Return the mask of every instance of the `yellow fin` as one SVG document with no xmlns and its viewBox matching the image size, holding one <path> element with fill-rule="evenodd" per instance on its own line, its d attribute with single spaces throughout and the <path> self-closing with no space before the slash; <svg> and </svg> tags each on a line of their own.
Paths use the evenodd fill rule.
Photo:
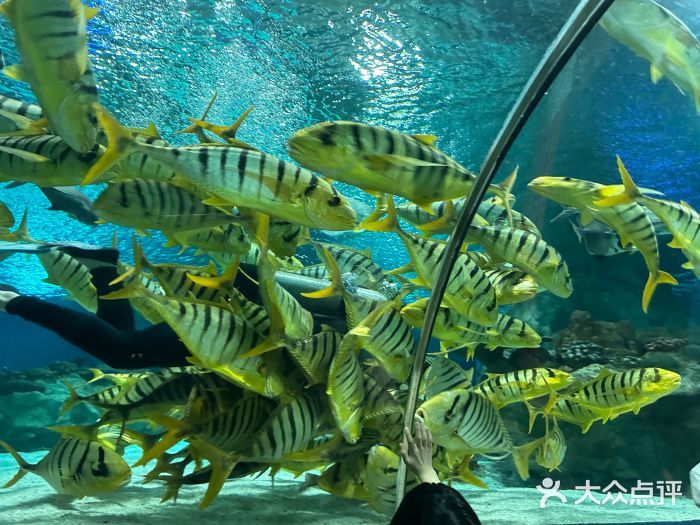
<svg viewBox="0 0 700 525">
<path fill-rule="evenodd" d="M 83 6 L 84 10 L 85 20 L 88 21 L 95 17 L 99 12 L 99 9 L 94 7 L 90 7 L 85 5 Z"/>
<path fill-rule="evenodd" d="M 527 480 L 529 477 L 529 465 L 528 465 L 530 456 L 541 444 L 545 438 L 539 438 L 537 439 L 522 445 L 513 447 L 512 456 L 517 471 L 523 481 Z"/>
<path fill-rule="evenodd" d="M 592 211 L 588 208 L 584 208 L 580 213 L 580 217 L 581 223 L 584 227 L 588 225 L 595 220 Z"/>
<path fill-rule="evenodd" d="M 253 357 L 286 347 L 285 341 L 281 341 L 273 335 L 271 335 L 261 343 L 253 348 L 242 354 L 240 357 L 245 358 Z"/>
<path fill-rule="evenodd" d="M 683 248 L 683 246 L 679 240 L 675 237 L 673 237 L 671 241 L 668 243 L 668 247 L 673 248 L 679 249 Z"/>
<path fill-rule="evenodd" d="M 239 257 L 236 257 L 226 270 L 219 276 L 200 276 L 194 275 L 188 272 L 187 274 L 188 278 L 197 284 L 209 288 L 220 289 L 226 285 L 232 284 L 237 274 L 240 261 Z"/>
<path fill-rule="evenodd" d="M 411 137 L 429 146 L 434 147 L 438 139 L 438 137 L 434 135 L 426 134 L 412 134 Z"/>
<path fill-rule="evenodd" d="M 650 273 L 643 292 L 642 304 L 642 308 L 645 313 L 647 313 L 650 302 L 653 295 L 658 284 L 666 284 L 677 285 L 678 283 L 676 279 L 671 275 L 665 272 L 659 270 L 656 276 Z"/>
<path fill-rule="evenodd" d="M 454 205 L 452 200 L 446 201 L 442 216 L 435 220 L 425 224 L 415 226 L 422 232 L 428 232 L 436 230 L 445 228 L 454 218 L 454 214 L 455 210 Z"/>
<path fill-rule="evenodd" d="M 10 480 L 1 488 L 9 488 L 15 484 L 30 470 L 35 466 L 27 463 L 17 451 L 7 443 L 4 441 L 0 440 L 0 446 L 4 448 L 15 460 L 17 462 L 20 469 L 11 480 Z"/>
<path fill-rule="evenodd" d="M 594 204 L 600 207 L 607 207 L 631 203 L 642 195 L 626 169 L 619 156 L 617 156 L 617 163 L 619 172 L 624 186 L 624 192 L 620 192 L 615 187 L 605 187 L 600 190 L 601 194 L 604 198 L 595 201 Z"/>
<path fill-rule="evenodd" d="M 695 265 L 691 262 L 689 261 L 687 262 L 682 264 L 681 267 L 684 269 L 693 270 L 695 269 Z"/>
<path fill-rule="evenodd" d="M 124 128 L 120 124 L 107 110 L 95 103 L 95 108 L 98 119 L 107 136 L 108 142 L 107 148 L 103 155 L 94 163 L 80 185 L 85 185 L 90 183 L 111 167 L 127 154 L 130 147 L 135 141 L 134 137 Z"/>
<path fill-rule="evenodd" d="M 19 63 L 10 65 L 3 68 L 2 72 L 8 77 L 15 80 L 22 81 L 26 82 L 28 77 L 26 73 L 25 69 L 23 65 Z"/>
<path fill-rule="evenodd" d="M 655 84 L 659 82 L 659 81 L 663 76 L 663 75 L 659 68 L 653 64 L 651 64 L 650 67 L 650 71 L 651 81 Z"/>
<path fill-rule="evenodd" d="M 387 232 L 399 230 L 398 218 L 392 195 L 389 195 L 387 201 L 387 211 L 386 209 L 387 216 L 383 219 L 372 222 L 366 223 L 363 220 L 363 229 L 370 231 L 374 231 Z"/>
</svg>

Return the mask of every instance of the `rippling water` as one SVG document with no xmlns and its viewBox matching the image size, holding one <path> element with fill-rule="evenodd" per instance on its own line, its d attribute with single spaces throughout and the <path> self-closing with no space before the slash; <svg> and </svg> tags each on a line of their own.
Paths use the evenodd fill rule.
<svg viewBox="0 0 700 525">
<path fill-rule="evenodd" d="M 101 100 L 126 124 L 144 126 L 152 119 L 167 139 L 180 144 L 185 138 L 172 133 L 186 126 L 188 117 L 199 116 L 215 90 L 220 96 L 208 118 L 217 123 L 230 123 L 251 104 L 256 107 L 240 131 L 240 137 L 273 154 L 286 156 L 285 141 L 294 130 L 314 122 L 331 119 L 359 120 L 414 133 L 434 133 L 440 137 L 440 147 L 476 171 L 522 86 L 577 2 L 536 2 L 529 0 L 448 1 L 434 6 L 419 1 L 359 3 L 355 2 L 186 0 L 144 2 L 125 0 L 118 2 L 90 2 L 102 10 L 89 26 L 91 55 L 99 81 Z M 638 182 L 699 205 L 700 121 L 691 101 L 666 80 L 655 86 L 649 80 L 648 65 L 596 28 L 558 79 L 509 155 L 500 178 L 518 163 L 522 174 L 516 191 L 523 209 L 535 218 L 543 216 L 543 202 L 526 193 L 524 186 L 533 177 L 547 173 L 616 182 L 614 155 L 619 153 Z M 107 245 L 113 233 L 110 225 L 92 229 L 43 210 L 45 201 L 37 189 L 25 187 L 0 194 L 17 214 L 31 206 L 29 221 L 31 235 L 43 239 L 80 239 Z M 0 267 L 0 280 L 12 280 L 28 293 L 57 294 L 60 290 L 39 283 L 44 271 L 35 262 L 16 257 Z M 371 234 L 347 234 L 337 239 L 350 244 L 373 245 L 376 258 L 390 268 L 402 258 L 399 242 L 379 244 Z M 696 0 L 668 4 L 696 33 L 700 32 L 700 11 Z M 12 33 L 5 20 L 0 25 L 0 44 L 10 65 L 17 60 Z M 0 93 L 31 100 L 27 87 L 4 77 L 0 82 Z M 159 239 L 148 241 L 147 251 L 157 259 L 176 253 L 159 249 Z M 369 203 L 370 199 L 354 188 L 342 190 Z M 128 252 L 128 231 L 120 231 L 120 245 Z M 17 267 L 24 272 L 17 284 Z"/>
</svg>

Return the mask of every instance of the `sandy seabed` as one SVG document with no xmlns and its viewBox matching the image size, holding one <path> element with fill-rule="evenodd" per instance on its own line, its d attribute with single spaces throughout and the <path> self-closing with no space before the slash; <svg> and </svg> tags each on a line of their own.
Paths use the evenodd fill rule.
<svg viewBox="0 0 700 525">
<path fill-rule="evenodd" d="M 54 491 L 38 476 L 29 474 L 11 489 L 0 489 L 0 525 L 151 525 L 156 524 L 179 525 L 219 524 L 336 525 L 388 524 L 389 518 L 376 513 L 360 502 L 338 498 L 313 488 L 300 492 L 301 482 L 285 472 L 278 474 L 274 482 L 266 475 L 257 479 L 245 478 L 228 482 L 214 503 L 204 513 L 196 509 L 206 486 L 186 486 L 181 489 L 177 504 L 159 502 L 165 488 L 157 482 L 145 485 L 138 482 L 148 469 L 136 468 L 129 486 L 102 499 L 90 498 L 75 501 L 69 505 L 57 504 Z M 571 503 L 582 494 L 575 491 L 561 491 L 570 499 L 568 504 L 550 500 L 545 509 L 539 509 L 540 493 L 534 488 L 515 488 L 493 483 L 490 490 L 473 489 L 465 485 L 455 485 L 468 499 L 485 525 L 575 524 L 678 523 L 700 523 L 700 509 L 688 498 L 679 498 L 674 506 L 642 507 L 584 504 L 576 506 Z M 16 464 L 9 454 L 0 454 L 0 484 L 8 480 L 16 473 Z M 140 451 L 132 446 L 124 456 L 130 464 L 138 459 Z M 46 452 L 22 454 L 31 463 L 39 461 Z"/>
</svg>

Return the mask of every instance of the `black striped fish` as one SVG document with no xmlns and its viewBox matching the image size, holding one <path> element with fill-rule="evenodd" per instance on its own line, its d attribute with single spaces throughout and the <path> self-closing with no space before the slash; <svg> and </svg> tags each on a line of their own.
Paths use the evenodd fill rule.
<svg viewBox="0 0 700 525">
<path fill-rule="evenodd" d="M 304 166 L 327 177 L 354 185 L 374 194 L 382 192 L 400 196 L 418 204 L 427 204 L 437 201 L 461 197 L 469 193 L 476 178 L 474 174 L 434 146 L 435 137 L 420 135 L 409 135 L 370 125 L 346 121 L 320 123 L 298 131 L 289 139 L 288 146 L 291 157 Z M 504 197 L 510 189 L 492 184 L 489 191 Z"/>
<path fill-rule="evenodd" d="M 617 159 L 619 171 L 623 180 L 624 193 L 620 194 L 616 186 L 606 187 L 599 191 L 604 197 L 594 204 L 608 206 L 612 204 L 635 201 L 649 209 L 661 220 L 674 237 L 668 246 L 680 249 L 689 261 L 681 266 L 693 271 L 696 276 L 700 278 L 700 214 L 684 201 L 677 203 L 644 195 L 635 184 L 619 157 Z M 660 282 L 665 282 L 669 280 L 667 274 L 665 274 Z"/>
<path fill-rule="evenodd" d="M 513 453 L 513 457 L 516 468 L 523 482 L 529 478 L 529 459 L 534 451 L 536 463 L 551 472 L 559 467 L 563 461 L 567 450 L 566 442 L 563 434 L 559 428 L 554 418 L 553 428 L 550 432 L 549 421 L 547 418 L 545 435 L 540 438 L 521 446 L 514 447 Z"/>
<path fill-rule="evenodd" d="M 674 372 L 660 368 L 639 368 L 613 373 L 604 369 L 600 373 L 597 378 L 576 391 L 562 396 L 564 398 L 594 410 L 603 416 L 603 422 L 613 419 L 626 412 L 638 413 L 642 407 L 652 403 L 676 389 L 680 385 L 681 379 L 680 375 Z"/>
<path fill-rule="evenodd" d="M 361 436 L 355 444 L 348 444 L 343 438 L 341 434 L 326 434 L 314 439 L 305 450 L 284 455 L 284 461 L 305 462 L 338 462 L 361 456 L 367 452 L 379 439 L 379 433 L 371 429 L 363 429 Z"/>
<path fill-rule="evenodd" d="M 330 365 L 342 341 L 343 335 L 335 330 L 326 327 L 323 331 L 308 338 L 297 342 L 296 344 L 287 348 L 288 352 L 307 377 L 309 385 L 322 384 L 327 384 Z"/>
<path fill-rule="evenodd" d="M 630 203 L 609 207 L 597 208 L 595 203 L 605 196 L 606 187 L 594 182 L 566 177 L 538 177 L 529 183 L 528 187 L 537 193 L 564 205 L 573 207 L 581 212 L 581 224 L 586 227 L 592 220 L 597 220 L 607 225 L 619 234 L 621 247 L 635 246 L 643 257 L 649 273 L 642 297 L 642 308 L 645 313 L 658 283 L 678 284 L 673 277 L 659 269 L 659 257 L 658 246 L 654 227 L 648 215 L 642 206 L 636 203 Z M 620 193 L 622 188 L 613 186 L 614 193 Z M 620 162 L 621 170 L 625 169 Z"/>
<path fill-rule="evenodd" d="M 0 12 L 8 18 L 15 30 L 15 40 L 23 63 L 5 68 L 4 72 L 10 77 L 28 82 L 52 128 L 77 152 L 86 153 L 96 144 L 97 124 L 93 104 L 99 99 L 87 51 L 86 21 L 97 14 L 97 9 L 85 6 L 78 0 L 55 0 L 51 2 L 40 0 L 9 0 L 0 7 Z"/>
<path fill-rule="evenodd" d="M 425 399 L 430 398 L 445 391 L 457 388 L 467 389 L 471 387 L 474 372 L 473 368 L 465 370 L 457 363 L 449 358 L 448 354 L 433 356 L 428 357 L 429 365 L 423 377 L 419 392 L 421 397 Z"/>
<path fill-rule="evenodd" d="M 328 374 L 327 391 L 332 416 L 347 442 L 354 443 L 359 439 L 362 427 L 362 407 L 365 395 L 364 378 L 356 352 L 357 345 L 354 336 L 346 335 L 334 356 Z"/>
<path fill-rule="evenodd" d="M 115 491 L 130 481 L 131 469 L 119 454 L 97 442 L 71 438 L 61 438 L 41 461 L 35 464 L 29 464 L 7 443 L 0 441 L 0 445 L 8 451 L 18 463 L 20 470 L 3 488 L 9 488 L 19 481 L 28 471 L 40 476 L 59 494 L 77 498 L 88 496 L 96 496 Z"/>
<path fill-rule="evenodd" d="M 362 251 L 351 248 L 323 242 L 314 241 L 313 243 L 320 257 L 323 261 L 323 256 L 320 250 L 327 249 L 335 260 L 341 273 L 354 275 L 353 286 L 366 288 L 377 290 L 384 286 L 384 283 L 392 281 L 384 274 L 382 269 L 377 263 L 373 261 L 368 250 Z"/>
<path fill-rule="evenodd" d="M 104 154 L 104 147 L 97 143 L 85 153 L 79 153 L 73 150 L 63 138 L 55 135 L 45 135 L 0 137 L 0 181 L 7 181 L 31 182 L 40 187 L 69 186 L 80 184 L 91 165 Z M 115 170 L 111 169 L 105 173 L 105 179 L 115 175 Z"/>
<path fill-rule="evenodd" d="M 89 441 L 94 441 L 122 455 L 126 447 L 130 445 L 135 445 L 139 447 L 144 451 L 150 449 L 157 442 L 161 435 L 155 434 L 148 434 L 137 431 L 122 424 L 112 423 L 105 424 L 98 422 L 93 424 L 81 425 L 51 426 L 45 428 L 54 432 L 58 432 L 64 438 L 74 438 Z"/>
<path fill-rule="evenodd" d="M 318 435 L 327 415 L 328 407 L 323 391 L 318 387 L 313 387 L 287 401 L 281 402 L 243 450 L 236 454 L 226 454 L 216 449 L 201 450 L 203 456 L 208 458 L 213 468 L 211 478 L 204 497 L 198 508 L 204 509 L 213 501 L 233 468 L 240 460 L 276 463 L 281 462 L 285 455 L 303 450 L 312 438 Z"/>
<path fill-rule="evenodd" d="M 441 393 L 423 402 L 416 412 L 433 435 L 433 442 L 444 447 L 449 451 L 473 454 L 487 454 L 510 453 L 513 445 L 509 434 L 496 408 L 490 400 L 476 393 L 463 389 L 453 389 Z"/>
<path fill-rule="evenodd" d="M 43 117 L 43 113 L 40 105 L 25 102 L 2 95 L 0 95 L 0 110 L 16 114 L 32 120 L 37 120 Z"/>
<path fill-rule="evenodd" d="M 166 247 L 182 245 L 183 249 L 188 247 L 192 247 L 202 252 L 217 252 L 236 255 L 245 255 L 251 250 L 251 242 L 248 236 L 241 226 L 236 224 L 223 225 L 191 230 L 174 232 L 170 234 Z"/>
<path fill-rule="evenodd" d="M 368 452 L 366 482 L 371 498 L 369 503 L 371 508 L 380 513 L 391 514 L 396 510 L 396 481 L 400 459 L 397 454 L 385 446 L 376 445 Z M 406 479 L 406 490 L 410 490 L 420 483 L 415 475 L 409 472 Z"/>
<path fill-rule="evenodd" d="M 327 279 L 328 274 L 324 264 L 318 264 L 314 265 L 305 266 L 293 272 L 300 275 L 317 279 Z"/>
<path fill-rule="evenodd" d="M 533 328 L 523 321 L 504 314 L 498 314 L 497 321 L 493 325 L 485 327 L 472 322 L 452 309 L 442 306 L 438 310 L 434 331 L 434 336 L 442 341 L 448 350 L 464 347 L 468 348 L 468 355 L 472 355 L 476 346 L 483 344 L 491 350 L 498 347 L 511 348 L 538 348 L 541 342 L 541 338 Z M 402 308 L 402 315 L 413 327 L 422 328 L 428 299 L 423 298 Z"/>
<path fill-rule="evenodd" d="M 309 171 L 264 153 L 234 147 L 205 145 L 176 148 L 152 145 L 137 141 L 104 109 L 99 109 L 98 114 L 100 121 L 109 138 L 109 146 L 101 160 L 93 165 L 83 183 L 88 183 L 130 152 L 139 152 L 178 174 L 201 191 L 214 196 L 208 202 L 223 206 L 237 206 L 259 211 L 300 225 L 327 230 L 346 230 L 355 227 L 355 213 L 345 198 L 341 195 L 327 182 Z M 131 170 L 130 176 L 139 178 L 138 171 Z"/>
<path fill-rule="evenodd" d="M 168 325 L 172 328 L 193 355 L 187 359 L 195 365 L 212 370 L 241 387 L 268 397 L 275 397 L 284 391 L 284 382 L 280 372 L 271 360 L 264 360 L 260 357 L 243 357 L 241 356 L 262 341 L 261 336 L 245 321 L 226 308 L 204 303 L 193 302 L 187 299 L 174 299 L 149 293 L 134 280 L 123 288 L 104 297 L 114 299 L 138 296 L 149 300 Z M 140 275 L 140 263 L 138 263 L 136 275 Z"/>
<path fill-rule="evenodd" d="M 366 485 L 366 467 L 367 459 L 365 455 L 361 455 L 338 462 L 327 468 L 317 478 L 307 473 L 307 479 L 305 484 L 316 485 L 320 489 L 328 493 L 341 497 L 364 501 L 369 501 L 371 497 L 368 489 Z"/>
<path fill-rule="evenodd" d="M 489 325 L 496 321 L 498 312 L 495 290 L 477 263 L 464 253 L 459 253 L 446 286 L 443 302 L 457 312 L 480 324 Z M 395 231 L 402 241 L 410 258 L 412 268 L 419 276 L 411 282 L 431 290 L 438 276 L 446 248 L 445 244 L 409 234 L 400 229 L 392 197 L 388 201 L 387 218 L 365 226 L 366 229 L 377 231 Z"/>
<path fill-rule="evenodd" d="M 150 418 L 166 428 L 167 432 L 156 445 L 144 453 L 135 466 L 144 465 L 154 459 L 160 459 L 166 451 L 181 440 L 186 439 L 195 450 L 199 449 L 208 450 L 211 446 L 223 453 L 235 453 L 246 447 L 270 416 L 274 408 L 274 403 L 270 400 L 254 394 L 247 394 L 230 401 L 225 411 L 218 410 L 216 406 L 191 410 L 185 418 L 181 420 L 154 415 Z M 198 400 L 194 405 L 202 407 L 203 403 Z"/>
<path fill-rule="evenodd" d="M 385 372 L 377 373 L 376 371 L 381 369 L 369 367 L 364 372 L 365 399 L 362 412 L 363 421 L 371 420 L 383 415 L 395 413 L 403 413 L 403 407 L 389 390 L 393 383 L 389 378 Z M 363 429 L 362 434 L 363 436 L 368 429 Z"/>
<path fill-rule="evenodd" d="M 568 267 L 560 254 L 550 245 L 538 236 L 527 231 L 506 227 L 470 225 L 466 241 L 480 244 L 492 259 L 508 262 L 534 277 L 540 285 L 559 297 L 566 298 L 570 296 L 573 290 Z"/>
<path fill-rule="evenodd" d="M 97 309 L 97 290 L 91 281 L 92 276 L 88 268 L 77 259 L 57 250 L 52 250 L 37 255 L 48 276 L 44 281 L 61 287 L 85 309 L 94 313 Z"/>
<path fill-rule="evenodd" d="M 230 223 L 232 219 L 230 215 L 210 206 L 203 204 L 198 197 L 182 188 L 164 182 L 147 180 L 128 179 L 114 183 L 110 183 L 95 201 L 93 205 L 95 213 L 104 221 L 140 230 L 157 229 L 167 232 L 194 230 Z"/>
<path fill-rule="evenodd" d="M 500 305 L 516 304 L 532 298 L 537 294 L 539 287 L 534 277 L 524 272 L 510 269 L 495 269 L 493 270 L 485 270 L 485 274 L 494 288 L 499 306 Z"/>
<path fill-rule="evenodd" d="M 164 322 L 161 316 L 153 305 L 151 301 L 140 296 L 128 297 L 130 303 L 135 310 L 151 324 L 156 324 Z M 140 286 L 143 286 L 150 293 L 156 295 L 165 295 L 164 291 L 155 278 L 142 273 L 138 277 Z M 117 269 L 120 274 L 129 274 L 134 272 L 133 267 L 119 260 L 117 264 Z"/>
<path fill-rule="evenodd" d="M 498 409 L 513 403 L 526 401 L 545 395 L 550 395 L 572 384 L 573 380 L 570 374 L 559 370 L 548 368 L 533 368 L 531 369 L 517 370 L 501 374 L 489 374 L 489 378 L 474 386 L 473 390 L 489 399 L 494 405 Z"/>
<path fill-rule="evenodd" d="M 413 361 L 414 340 L 411 326 L 400 315 L 401 302 L 399 298 L 395 301 L 388 301 L 377 306 L 357 325 L 352 328 L 346 337 L 355 336 L 358 347 L 368 351 L 378 362 L 383 369 L 396 381 L 403 382 L 407 380 Z"/>
<path fill-rule="evenodd" d="M 270 326 L 270 320 L 267 312 L 264 307 L 254 302 L 247 299 L 240 291 L 235 288 L 231 288 L 227 293 L 227 297 L 228 303 L 234 313 L 242 319 L 257 333 L 262 337 L 268 337 Z"/>
</svg>

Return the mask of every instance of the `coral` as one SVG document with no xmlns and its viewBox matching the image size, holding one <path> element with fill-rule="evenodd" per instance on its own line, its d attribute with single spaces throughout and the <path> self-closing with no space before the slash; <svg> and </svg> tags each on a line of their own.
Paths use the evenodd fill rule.
<svg viewBox="0 0 700 525">
<path fill-rule="evenodd" d="M 575 340 L 565 344 L 558 349 L 557 356 L 560 362 L 572 367 L 578 367 L 598 362 L 604 361 L 605 357 L 605 349 L 599 345 L 588 341 L 580 340 Z"/>
<path fill-rule="evenodd" d="M 560 332 L 554 341 L 560 347 L 570 343 L 581 341 L 587 341 L 608 349 L 627 354 L 632 351 L 636 354 L 638 347 L 637 339 L 634 329 L 628 321 L 611 322 L 594 320 L 589 312 L 577 310 L 571 314 L 569 326 Z"/>
<path fill-rule="evenodd" d="M 667 337 L 657 337 L 644 344 L 642 348 L 645 353 L 652 352 L 674 352 L 679 351 L 689 343 L 686 339 Z"/>
</svg>

